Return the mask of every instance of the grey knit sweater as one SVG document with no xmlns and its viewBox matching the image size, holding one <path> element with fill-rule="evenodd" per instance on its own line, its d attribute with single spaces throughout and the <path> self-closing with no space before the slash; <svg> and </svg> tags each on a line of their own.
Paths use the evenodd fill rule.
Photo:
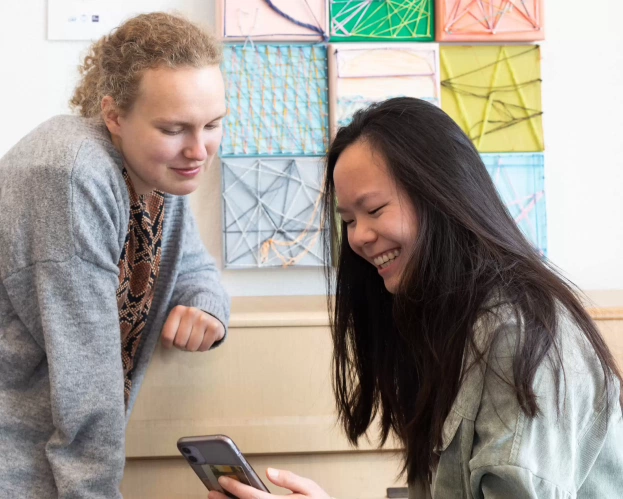
<svg viewBox="0 0 623 499">
<path fill-rule="evenodd" d="M 47 121 L 24 138 L 0 160 L 0 498 L 120 498 L 119 485 L 123 473 L 125 425 L 169 310 L 179 304 L 201 308 L 227 324 L 230 303 L 219 281 L 218 270 L 202 244 L 186 198 L 166 195 L 160 272 L 151 309 L 136 363 L 129 409 L 125 412 L 118 311 L 115 294 L 118 283 L 118 264 L 129 224 L 129 196 L 122 174 L 122 159 L 111 143 L 107 129 L 96 120 L 63 115 Z"/>
</svg>

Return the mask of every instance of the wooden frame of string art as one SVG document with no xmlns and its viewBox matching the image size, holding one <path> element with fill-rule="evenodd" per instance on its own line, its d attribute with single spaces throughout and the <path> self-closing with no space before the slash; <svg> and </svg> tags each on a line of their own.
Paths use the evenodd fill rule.
<svg viewBox="0 0 623 499">
<path fill-rule="evenodd" d="M 328 144 L 328 111 L 327 48 L 322 45 L 286 45 L 250 43 L 225 45 L 222 68 L 226 84 L 228 114 L 223 123 L 224 134 L 221 146 L 221 156 L 257 155 L 264 156 L 315 156 L 325 154 Z"/>
<path fill-rule="evenodd" d="M 373 44 L 357 43 L 340 43 L 329 45 L 329 103 L 330 119 L 333 136 L 338 126 L 346 125 L 356 110 L 366 107 L 371 103 L 381 101 L 391 97 L 408 96 L 427 100 L 439 106 L 440 96 L 439 47 L 437 43 L 377 43 Z"/>
<path fill-rule="evenodd" d="M 544 185 L 544 153 L 503 153 L 501 154 L 482 154 L 481 157 L 502 199 L 518 225 L 525 235 L 542 254 L 547 255 L 546 211 Z"/>
<path fill-rule="evenodd" d="M 320 41 L 328 38 L 328 6 L 326 0 L 217 0 L 216 20 L 218 24 L 217 29 L 225 41 L 239 41 L 249 39 L 271 41 Z"/>
<path fill-rule="evenodd" d="M 543 17 L 543 0 L 435 0 L 436 41 L 457 42 L 535 41 L 544 40 Z"/>
<path fill-rule="evenodd" d="M 225 268 L 232 269 L 267 267 L 324 266 L 323 243 L 324 232 L 321 228 L 323 157 L 294 158 L 236 157 L 222 159 L 222 180 L 224 243 L 224 256 Z"/>
<path fill-rule="evenodd" d="M 453 46 L 445 45 L 440 48 L 442 109 L 452 117 L 473 141 L 480 152 L 539 152 L 544 150 L 541 96 L 540 49 L 539 45 L 509 45 Z"/>
<path fill-rule="evenodd" d="M 433 0 L 330 0 L 330 31 L 331 41 L 434 41 L 434 25 Z"/>
</svg>

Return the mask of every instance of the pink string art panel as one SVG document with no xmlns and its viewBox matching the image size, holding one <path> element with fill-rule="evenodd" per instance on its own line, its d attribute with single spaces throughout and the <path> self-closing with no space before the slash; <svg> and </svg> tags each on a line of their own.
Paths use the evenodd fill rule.
<svg viewBox="0 0 623 499">
<path fill-rule="evenodd" d="M 328 6 L 326 0 L 217 0 L 217 14 L 216 18 L 219 25 L 219 31 L 225 41 L 241 41 L 247 39 L 271 41 L 318 41 L 328 38 Z"/>
<path fill-rule="evenodd" d="M 476 41 L 536 41 L 544 39 L 543 20 L 543 0 L 436 0 L 436 40 L 445 42 Z"/>
<path fill-rule="evenodd" d="M 434 43 L 338 43 L 329 45 L 329 79 L 330 111 L 332 131 L 335 132 L 337 127 L 347 125 L 355 112 L 372 104 L 389 98 L 406 96 L 424 99 L 439 106 L 440 99 L 439 45 Z"/>
</svg>

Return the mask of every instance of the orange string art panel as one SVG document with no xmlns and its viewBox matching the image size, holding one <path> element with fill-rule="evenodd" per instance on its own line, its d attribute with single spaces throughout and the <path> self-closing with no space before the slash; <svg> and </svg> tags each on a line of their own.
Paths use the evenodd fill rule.
<svg viewBox="0 0 623 499">
<path fill-rule="evenodd" d="M 543 20 L 543 0 L 436 0 L 436 41 L 471 41 L 536 41 L 544 39 Z"/>
</svg>

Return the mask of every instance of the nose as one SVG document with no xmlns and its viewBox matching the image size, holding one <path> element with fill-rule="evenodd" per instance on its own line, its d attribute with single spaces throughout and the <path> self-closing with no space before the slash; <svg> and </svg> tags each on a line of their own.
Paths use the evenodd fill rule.
<svg viewBox="0 0 623 499">
<path fill-rule="evenodd" d="M 202 134 L 193 135 L 185 146 L 184 151 L 184 156 L 188 159 L 200 162 L 206 161 L 208 155 L 204 138 Z"/>
<path fill-rule="evenodd" d="M 374 242 L 376 240 L 377 236 L 376 232 L 372 226 L 365 221 L 361 221 L 356 223 L 353 228 L 349 230 L 348 234 L 349 244 L 353 249 L 362 248 L 367 244 Z"/>
</svg>

